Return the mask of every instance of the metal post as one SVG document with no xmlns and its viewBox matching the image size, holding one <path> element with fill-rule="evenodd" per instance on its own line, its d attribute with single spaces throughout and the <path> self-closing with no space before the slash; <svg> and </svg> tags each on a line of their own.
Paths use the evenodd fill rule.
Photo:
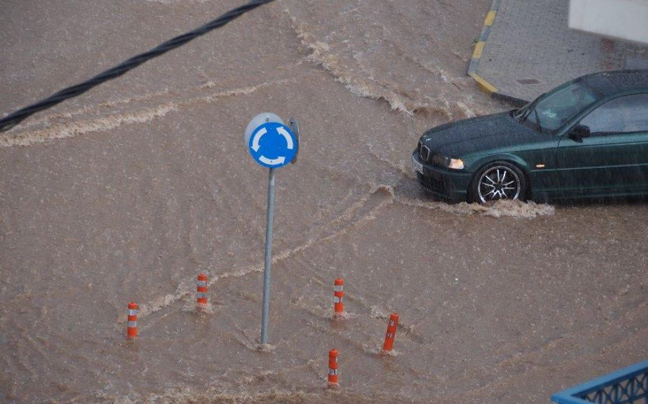
<svg viewBox="0 0 648 404">
<path fill-rule="evenodd" d="M 261 336 L 261 344 L 267 344 L 268 334 L 268 317 L 269 307 L 270 287 L 271 265 L 272 242 L 274 207 L 274 197 L 275 169 L 270 167 L 269 172 L 268 199 L 267 204 L 267 217 L 266 234 L 265 257 L 264 278 L 263 299 L 262 323 Z"/>
</svg>

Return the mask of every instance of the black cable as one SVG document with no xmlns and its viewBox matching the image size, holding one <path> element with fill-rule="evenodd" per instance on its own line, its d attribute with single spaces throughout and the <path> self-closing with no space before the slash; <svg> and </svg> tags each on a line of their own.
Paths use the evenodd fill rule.
<svg viewBox="0 0 648 404">
<path fill-rule="evenodd" d="M 12 128 L 26 118 L 36 113 L 50 108 L 68 99 L 78 96 L 103 83 L 121 76 L 144 63 L 169 51 L 182 46 L 196 38 L 223 26 L 249 11 L 275 0 L 253 0 L 247 4 L 231 10 L 218 18 L 194 30 L 167 41 L 145 53 L 135 56 L 112 68 L 82 83 L 64 89 L 43 100 L 14 112 L 0 120 L 0 132 L 4 132 Z"/>
</svg>

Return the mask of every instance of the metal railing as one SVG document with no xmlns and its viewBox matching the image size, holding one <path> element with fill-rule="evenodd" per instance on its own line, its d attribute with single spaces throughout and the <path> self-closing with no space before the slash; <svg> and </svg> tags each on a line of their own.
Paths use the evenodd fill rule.
<svg viewBox="0 0 648 404">
<path fill-rule="evenodd" d="M 553 402 L 560 404 L 588 404 L 592 403 L 607 404 L 648 404 L 648 360 L 617 371 L 555 394 L 551 397 Z"/>
</svg>

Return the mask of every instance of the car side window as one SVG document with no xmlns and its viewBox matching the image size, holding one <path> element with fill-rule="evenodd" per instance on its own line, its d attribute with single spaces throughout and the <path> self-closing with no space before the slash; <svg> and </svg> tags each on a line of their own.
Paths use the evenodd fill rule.
<svg viewBox="0 0 648 404">
<path fill-rule="evenodd" d="M 628 133 L 644 131 L 648 131 L 648 94 L 637 94 L 616 98 L 602 105 L 581 120 L 580 124 L 589 127 L 592 134 L 621 133 Z"/>
</svg>

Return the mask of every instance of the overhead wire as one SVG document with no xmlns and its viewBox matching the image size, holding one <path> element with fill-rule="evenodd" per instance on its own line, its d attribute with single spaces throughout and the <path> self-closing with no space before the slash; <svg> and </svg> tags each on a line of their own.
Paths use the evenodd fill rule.
<svg viewBox="0 0 648 404">
<path fill-rule="evenodd" d="M 40 101 L 18 110 L 0 119 L 0 132 L 4 132 L 9 130 L 31 115 L 50 108 L 64 101 L 81 95 L 93 88 L 123 75 L 150 60 L 158 57 L 172 50 L 180 47 L 197 38 L 223 26 L 246 13 L 262 5 L 273 2 L 275 0 L 253 0 L 248 3 L 227 12 L 216 19 L 193 30 L 169 40 L 146 52 L 132 57 L 118 65 L 95 76 L 88 80 L 64 89 Z"/>
</svg>

